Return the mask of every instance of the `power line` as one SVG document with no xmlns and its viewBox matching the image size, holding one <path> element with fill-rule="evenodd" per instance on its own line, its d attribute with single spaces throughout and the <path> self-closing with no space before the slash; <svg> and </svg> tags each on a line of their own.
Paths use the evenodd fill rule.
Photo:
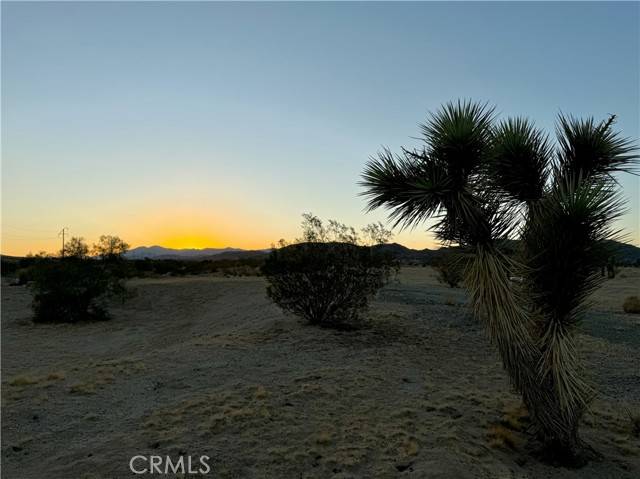
<svg viewBox="0 0 640 479">
<path fill-rule="evenodd" d="M 29 241 L 37 241 L 55 239 L 59 236 L 37 237 L 30 237 L 9 235 L 3 234 L 2 237 L 4 239 L 16 240 Z"/>
<path fill-rule="evenodd" d="M 19 233 L 17 234 L 28 233 L 49 233 L 53 230 L 49 229 L 37 228 L 31 228 L 19 227 L 8 225 L 2 225 L 1 229 L 4 231 L 5 230 L 13 230 L 17 232 Z"/>
</svg>

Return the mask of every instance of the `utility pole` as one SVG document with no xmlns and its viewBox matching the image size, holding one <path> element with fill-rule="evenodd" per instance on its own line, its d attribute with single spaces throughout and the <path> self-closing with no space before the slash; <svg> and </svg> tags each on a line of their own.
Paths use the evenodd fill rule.
<svg viewBox="0 0 640 479">
<path fill-rule="evenodd" d="M 70 229 L 67 227 L 63 227 L 61 231 L 60 231 L 58 235 L 60 237 L 61 235 L 62 239 L 62 247 L 61 254 L 62 258 L 64 258 L 65 252 L 65 230 L 66 230 Z"/>
</svg>

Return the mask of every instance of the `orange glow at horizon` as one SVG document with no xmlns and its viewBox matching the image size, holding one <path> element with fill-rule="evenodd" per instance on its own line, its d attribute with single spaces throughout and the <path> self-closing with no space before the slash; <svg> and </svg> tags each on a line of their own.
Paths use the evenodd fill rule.
<svg viewBox="0 0 640 479">
<path fill-rule="evenodd" d="M 198 198 L 203 205 L 199 208 L 192 205 L 198 201 L 188 202 L 184 199 L 173 201 L 166 199 L 152 201 L 145 199 L 136 204 L 126 203 L 112 203 L 109 211 L 98 219 L 94 217 L 87 218 L 82 211 L 67 212 L 64 219 L 58 218 L 40 226 L 47 231 L 48 240 L 35 237 L 45 233 L 33 233 L 32 239 L 26 237 L 14 238 L 12 229 L 24 227 L 18 219 L 4 220 L 2 231 L 2 254 L 21 256 L 42 251 L 57 254 L 61 246 L 61 238 L 56 236 L 59 229 L 54 225 L 67 223 L 71 226 L 67 237 L 82 237 L 90 245 L 96 242 L 101 234 L 118 235 L 133 248 L 141 246 L 158 246 L 177 249 L 194 249 L 231 247 L 251 250 L 268 248 L 282 238 L 290 242 L 301 235 L 299 218 L 276 212 L 266 212 L 248 204 L 236 204 L 233 212 L 230 208 L 209 209 L 204 206 L 205 202 Z M 425 231 L 400 231 L 391 240 L 412 249 L 438 248 L 431 235 Z M 363 226 L 353 222 L 357 228 Z"/>
</svg>

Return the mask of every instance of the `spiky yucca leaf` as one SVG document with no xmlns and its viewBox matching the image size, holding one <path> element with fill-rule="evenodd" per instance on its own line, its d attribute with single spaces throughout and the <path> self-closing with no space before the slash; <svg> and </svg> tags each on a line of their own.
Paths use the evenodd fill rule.
<svg viewBox="0 0 640 479">
<path fill-rule="evenodd" d="M 390 216 L 394 221 L 394 226 L 406 226 L 420 222 L 429 217 L 438 215 L 442 207 L 443 199 L 453 193 L 451 182 L 446 171 L 442 166 L 425 155 L 419 162 L 414 155 L 394 155 L 387 149 L 378 153 L 377 158 L 371 158 L 366 165 L 360 184 L 366 188 L 363 194 L 369 198 L 368 206 L 369 210 L 384 206 L 391 210 Z"/>
<path fill-rule="evenodd" d="M 544 199 L 532 208 L 522 236 L 529 266 L 529 283 L 535 303 L 549 320 L 561 322 L 566 325 L 575 324 L 588 296 L 598 287 L 601 281 L 598 270 L 611 253 L 608 240 L 615 239 L 617 231 L 612 228 L 612 222 L 623 213 L 623 200 L 614 188 L 616 183 L 595 178 L 585 179 L 580 175 L 572 175 L 561 180 Z"/>
<path fill-rule="evenodd" d="M 429 155 L 444 165 L 451 180 L 456 186 L 460 187 L 466 184 L 468 176 L 478 168 L 488 153 L 491 143 L 491 132 L 495 109 L 487 104 L 459 100 L 455 102 L 449 102 L 430 117 L 428 121 L 420 126 Z"/>
<path fill-rule="evenodd" d="M 491 145 L 491 131 L 494 111 L 485 104 L 458 101 L 447 105 L 433 115 L 422 127 L 425 145 L 422 151 L 402 150 L 402 155 L 393 155 L 387 148 L 367 163 L 360 184 L 366 188 L 364 195 L 369 198 L 368 209 L 374 209 L 383 206 L 391 210 L 390 217 L 396 225 L 404 227 L 413 226 L 431 217 L 440 218 L 435 227 L 436 235 L 441 241 L 463 243 L 487 242 L 491 240 L 492 227 L 483 208 L 484 204 L 472 180 L 476 178 Z M 499 208 L 493 208 L 490 214 L 497 215 Z"/>
<path fill-rule="evenodd" d="M 552 149 L 546 134 L 534 127 L 533 123 L 526 119 L 518 117 L 519 118 L 510 118 L 498 124 L 493 133 L 493 141 L 489 173 L 494 184 L 508 193 L 513 199 L 523 202 L 535 201 L 542 197 L 549 175 L 549 165 L 552 154 Z"/>
<path fill-rule="evenodd" d="M 610 175 L 616 172 L 635 172 L 635 163 L 638 157 L 637 149 L 629 139 L 621 137 L 619 133 L 611 130 L 616 116 L 611 116 L 608 121 L 597 123 L 592 117 L 585 120 L 560 114 L 558 120 L 556 131 L 559 148 L 557 156 L 558 175 L 581 174 L 585 177 L 596 175 Z"/>
</svg>

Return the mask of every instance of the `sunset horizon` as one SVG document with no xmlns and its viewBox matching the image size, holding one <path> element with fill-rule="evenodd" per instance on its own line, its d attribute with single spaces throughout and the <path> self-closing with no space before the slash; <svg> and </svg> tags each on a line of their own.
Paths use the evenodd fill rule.
<svg viewBox="0 0 640 479">
<path fill-rule="evenodd" d="M 299 235 L 300 215 L 308 211 L 358 228 L 377 220 L 391 226 L 384 209 L 367 212 L 359 181 L 365 162 L 383 148 L 417 147 L 421 124 L 446 101 L 467 99 L 496 105 L 498 118 L 524 115 L 553 137 L 559 112 L 600 121 L 617 114 L 614 128 L 626 137 L 638 137 L 638 83 L 637 9 L 631 4 L 611 9 L 594 2 L 576 10 L 570 5 L 507 4 L 482 5 L 424 3 L 331 5 L 195 3 L 2 3 L 2 254 L 15 255 L 60 250 L 58 232 L 65 226 L 71 235 L 93 242 L 102 234 L 119 235 L 132 246 L 265 248 L 282 238 L 290 240 Z M 640 246 L 640 189 L 637 176 L 619 175 L 624 194 L 630 208 L 617 222 L 630 243 Z M 429 221 L 410 230 L 394 230 L 396 242 L 415 249 L 438 247 Z M 605 34 L 594 36 L 590 27 L 605 16 Z M 499 22 L 491 35 L 486 35 L 482 22 Z M 530 19 L 528 29 L 515 27 L 522 18 Z M 594 66 L 606 59 L 606 69 Z M 540 29 L 551 32 L 539 38 Z M 614 85 L 609 73 L 616 70 Z"/>
</svg>

